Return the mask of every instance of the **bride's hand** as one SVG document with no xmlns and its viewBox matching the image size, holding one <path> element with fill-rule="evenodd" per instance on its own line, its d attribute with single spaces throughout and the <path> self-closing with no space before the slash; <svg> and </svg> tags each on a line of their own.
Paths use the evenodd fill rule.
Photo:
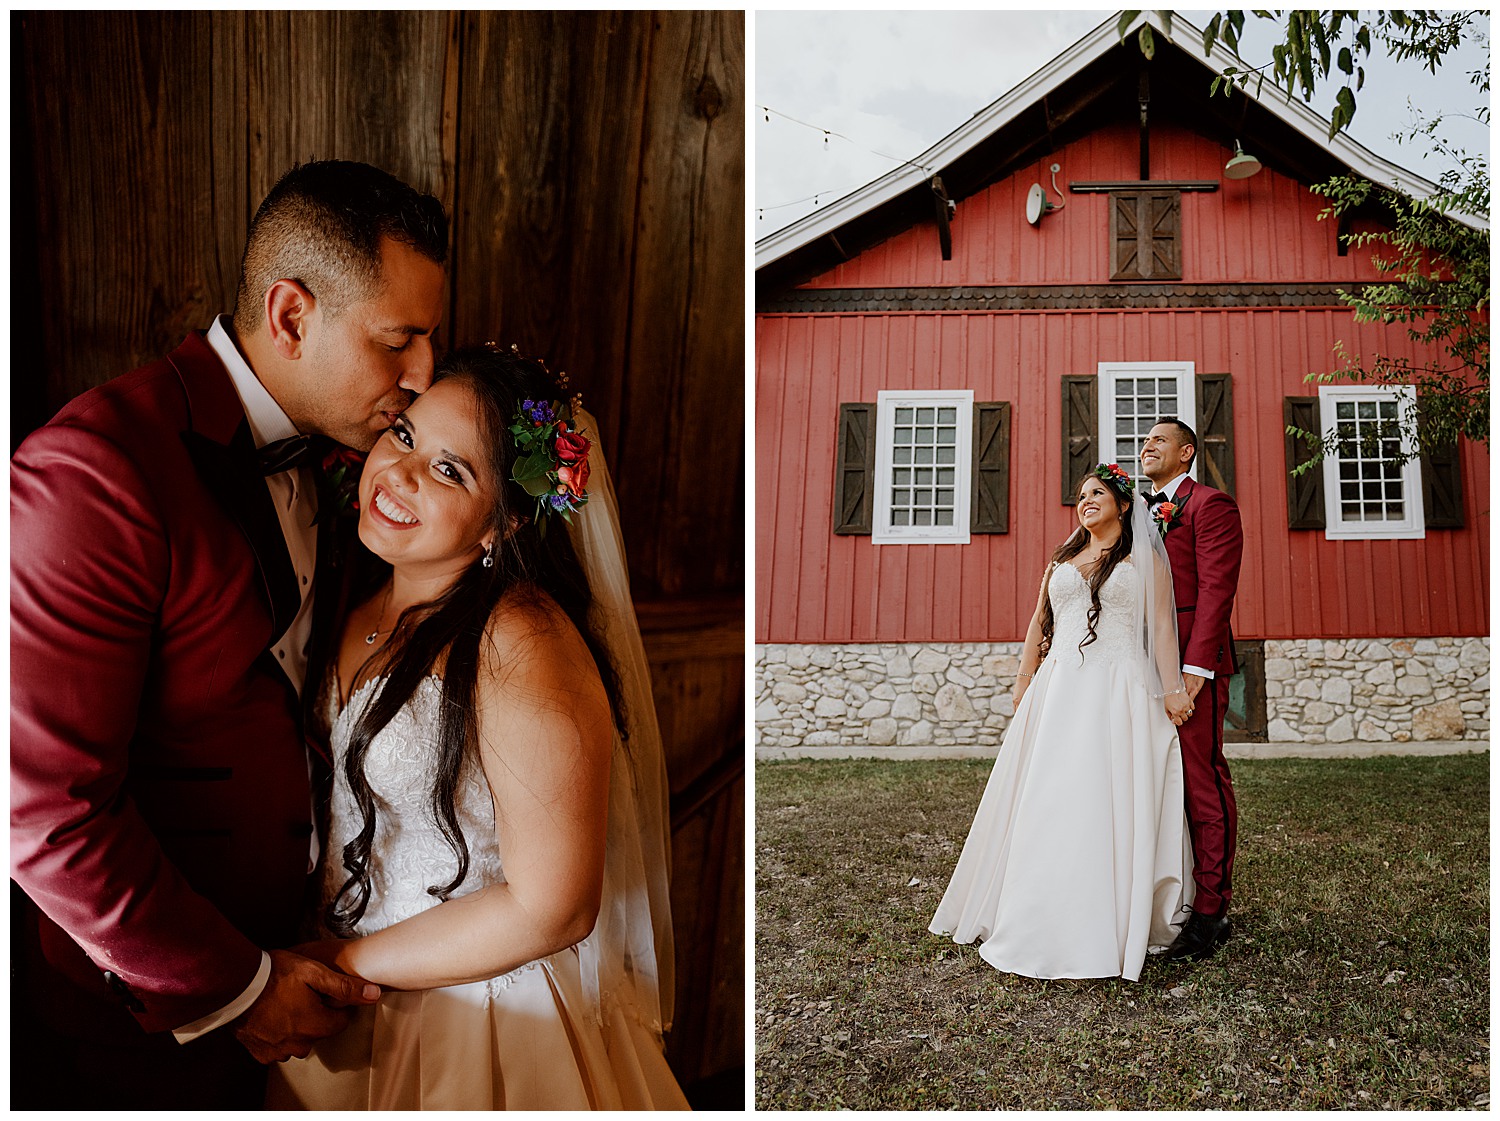
<svg viewBox="0 0 1500 1121">
<path fill-rule="evenodd" d="M 317 961 L 331 968 L 344 971 L 337 961 L 339 951 L 348 945 L 345 940 L 329 938 L 305 943 L 291 947 L 292 952 Z"/>
<path fill-rule="evenodd" d="M 1185 691 L 1180 690 L 1165 696 L 1164 701 L 1167 714 L 1174 724 L 1180 726 L 1191 716 L 1194 710 L 1193 702 Z"/>
</svg>

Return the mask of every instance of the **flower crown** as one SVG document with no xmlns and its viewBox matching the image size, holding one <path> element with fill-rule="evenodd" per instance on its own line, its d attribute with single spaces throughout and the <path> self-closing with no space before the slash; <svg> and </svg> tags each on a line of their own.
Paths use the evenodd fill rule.
<svg viewBox="0 0 1500 1121">
<path fill-rule="evenodd" d="M 1135 491 L 1135 482 L 1128 472 L 1117 464 L 1109 464 L 1099 463 L 1092 473 L 1128 502 L 1133 499 Z"/>
<path fill-rule="evenodd" d="M 523 399 L 513 415 L 509 430 L 517 451 L 511 478 L 535 499 L 535 520 L 540 533 L 545 534 L 548 515 L 559 515 L 571 523 L 571 513 L 586 505 L 589 497 L 586 487 L 590 475 L 589 456 L 592 444 L 572 423 L 581 408 L 581 394 L 573 394 L 568 401 Z M 556 378 L 559 388 L 566 393 L 568 383 L 566 373 L 559 373 Z M 501 350 L 494 342 L 485 345 L 497 353 Z M 511 352 L 520 358 L 519 348 L 512 343 Z M 542 369 L 550 374 L 544 362 L 537 360 Z"/>
</svg>

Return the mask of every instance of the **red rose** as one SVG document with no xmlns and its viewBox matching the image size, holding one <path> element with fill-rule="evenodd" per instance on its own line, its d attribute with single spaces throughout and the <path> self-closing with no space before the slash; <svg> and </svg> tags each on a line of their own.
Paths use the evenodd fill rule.
<svg viewBox="0 0 1500 1121">
<path fill-rule="evenodd" d="M 580 434 L 563 431 L 556 437 L 555 447 L 557 458 L 564 463 L 571 463 L 584 460 L 589 452 L 592 443 Z"/>
<path fill-rule="evenodd" d="M 340 466 L 348 468 L 362 468 L 366 454 L 347 447 L 338 447 L 325 454 L 322 463 L 323 470 L 328 473 Z"/>
<path fill-rule="evenodd" d="M 559 481 L 565 485 L 575 497 L 583 497 L 585 488 L 590 474 L 590 468 L 586 458 L 579 460 L 571 466 L 563 465 L 558 468 L 557 473 Z"/>
</svg>

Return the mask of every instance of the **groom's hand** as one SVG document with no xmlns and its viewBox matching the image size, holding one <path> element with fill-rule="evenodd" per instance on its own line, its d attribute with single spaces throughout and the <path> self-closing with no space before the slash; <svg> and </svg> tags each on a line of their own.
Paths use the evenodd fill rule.
<svg viewBox="0 0 1500 1121">
<path fill-rule="evenodd" d="M 271 973 L 263 992 L 239 1020 L 234 1034 L 256 1060 L 262 1063 L 282 1062 L 291 1057 L 306 1057 L 315 1041 L 336 1034 L 348 1024 L 351 1007 L 373 1003 L 380 998 L 380 986 L 338 972 L 314 960 L 286 950 L 270 950 Z"/>
<path fill-rule="evenodd" d="M 1202 688 L 1206 679 L 1195 674 L 1183 672 L 1182 676 L 1188 694 L 1189 700 L 1195 703 L 1199 692 Z"/>
</svg>

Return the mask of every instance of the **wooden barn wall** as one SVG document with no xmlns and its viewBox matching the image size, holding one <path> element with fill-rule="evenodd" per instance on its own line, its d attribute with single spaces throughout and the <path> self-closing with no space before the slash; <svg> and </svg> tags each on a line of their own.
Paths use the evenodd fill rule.
<svg viewBox="0 0 1500 1121">
<path fill-rule="evenodd" d="M 1413 353 L 1401 330 L 1357 325 L 1344 309 L 1142 310 L 1138 311 L 879 313 L 836 315 L 761 315 L 756 334 L 756 641 L 765 642 L 1005 641 L 1023 639 L 1046 559 L 1077 523 L 1059 495 L 1061 376 L 1096 373 L 1099 361 L 1191 360 L 1199 373 L 1230 372 L 1232 379 L 1237 495 L 1247 533 L 1233 627 L 1242 638 L 1483 635 L 1489 632 L 1489 458 L 1483 448 L 1463 440 L 1465 529 L 1429 531 L 1425 540 L 1330 542 L 1321 532 L 1287 529 L 1282 397 L 1316 392 L 1302 379 L 1310 371 L 1331 368 L 1334 343 L 1342 338 L 1354 352 Z M 831 532 L 836 425 L 840 402 L 875 401 L 881 389 L 974 389 L 976 399 L 1012 402 L 1011 532 L 972 538 L 969 545 L 873 545 L 869 536 L 836 536 Z"/>
<path fill-rule="evenodd" d="M 1069 192 L 1068 182 L 1135 180 L 1139 174 L 1139 132 L 1132 126 L 1112 126 L 1090 134 L 1026 169 L 958 202 L 952 225 L 952 260 L 941 260 L 936 223 L 925 222 L 894 236 L 807 283 L 808 288 L 846 288 L 967 285 L 1101 284 L 1110 282 L 1108 195 Z M 1247 180 L 1223 180 L 1218 191 L 1181 194 L 1183 283 L 1344 282 L 1376 278 L 1367 249 L 1338 256 L 1335 222 L 1317 220 L 1325 200 L 1269 167 Z M 1156 126 L 1151 131 L 1152 180 L 1218 180 L 1233 150 L 1179 127 Z M 1025 219 L 1026 192 L 1034 182 L 1045 185 L 1050 203 L 1066 202 L 1033 227 Z M 1053 161 L 1062 165 L 1057 178 L 1062 200 L 1051 190 Z"/>
<path fill-rule="evenodd" d="M 240 253 L 254 206 L 293 161 L 338 157 L 372 162 L 442 199 L 452 218 L 448 313 L 437 343 L 513 341 L 570 374 L 598 419 L 621 503 L 624 531 L 666 733 L 679 839 L 674 894 L 679 930 L 680 1024 L 670 1052 L 685 1082 L 743 1063 L 743 913 L 730 904 L 742 884 L 743 762 L 743 337 L 744 15 L 738 12 L 220 12 L 33 14 L 12 17 L 13 143 L 12 447 L 75 394 L 161 354 L 232 306 Z"/>
</svg>

